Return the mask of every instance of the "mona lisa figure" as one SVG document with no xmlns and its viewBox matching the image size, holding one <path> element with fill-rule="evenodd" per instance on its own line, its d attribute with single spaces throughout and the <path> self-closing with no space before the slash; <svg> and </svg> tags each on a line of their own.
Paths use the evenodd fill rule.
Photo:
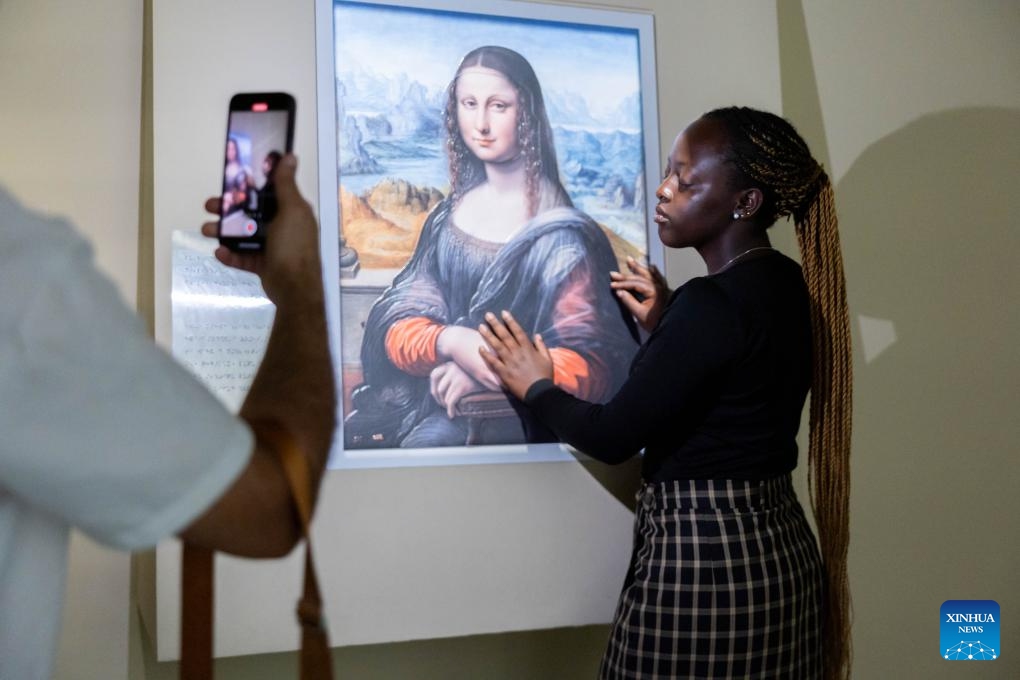
<svg viewBox="0 0 1020 680">
<path fill-rule="evenodd" d="M 512 49 L 485 45 L 466 54 L 449 86 L 445 117 L 451 191 L 429 214 L 412 257 L 369 312 L 361 354 L 365 382 L 352 394 L 354 410 L 344 423 L 347 448 L 461 446 L 468 442 L 468 424 L 459 407 L 468 395 L 499 391 L 501 385 L 478 354 L 484 342 L 477 330 L 486 310 L 508 309 L 532 332 L 542 333 L 552 351 L 556 384 L 579 397 L 596 401 L 609 398 L 621 384 L 637 345 L 633 322 L 607 286 L 617 262 L 606 235 L 590 217 L 574 207 L 559 178 L 556 152 L 539 82 L 529 62 Z M 478 443 L 497 444 L 552 440 L 547 431 L 529 428 L 527 413 L 511 398 L 521 418 L 505 419 Z"/>
</svg>

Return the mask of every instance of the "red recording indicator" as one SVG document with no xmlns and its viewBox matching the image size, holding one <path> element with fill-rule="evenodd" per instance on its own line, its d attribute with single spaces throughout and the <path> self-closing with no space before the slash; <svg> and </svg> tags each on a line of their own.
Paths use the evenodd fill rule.
<svg viewBox="0 0 1020 680">
<path fill-rule="evenodd" d="M 267 111 L 269 107 L 268 103 L 262 102 L 252 104 L 252 111 L 257 112 L 263 112 Z"/>
</svg>

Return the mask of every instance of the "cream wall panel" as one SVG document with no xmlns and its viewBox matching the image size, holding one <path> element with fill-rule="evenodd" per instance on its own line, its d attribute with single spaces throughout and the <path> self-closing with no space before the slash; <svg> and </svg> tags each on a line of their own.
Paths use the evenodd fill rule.
<svg viewBox="0 0 1020 680">
<path fill-rule="evenodd" d="M 1005 613 L 1020 609 L 1018 578 L 1020 519 L 1017 404 L 1020 399 L 1020 316 L 1014 303 L 1020 280 L 1015 260 L 1020 244 L 1014 197 L 1020 160 L 1020 6 L 1014 2 L 942 0 L 855 3 L 805 2 L 804 17 L 817 88 L 803 81 L 784 83 L 784 92 L 803 112 L 820 103 L 821 121 L 804 121 L 812 131 L 823 131 L 830 158 L 836 187 L 855 341 L 854 479 L 851 506 L 850 572 L 855 601 L 855 677 L 959 678 L 960 666 L 937 656 L 939 607 L 947 599 L 994 599 Z M 967 667 L 966 674 L 983 678 L 1020 677 L 1020 658 L 1007 652 L 1020 641 L 1009 621 L 1002 622 L 1001 659 Z"/>
<path fill-rule="evenodd" d="M 967 106 L 1017 106 L 1020 101 L 1020 38 L 1020 4 L 1012 0 L 981 0 L 973 3 L 962 0 L 862 0 L 855 2 L 827 2 L 805 1 L 804 10 L 828 137 L 833 177 L 839 179 L 863 150 L 874 141 L 929 112 Z"/>
<path fill-rule="evenodd" d="M 0 182 L 27 205 L 42 212 L 65 216 L 92 240 L 99 267 L 112 278 L 129 305 L 134 306 L 137 270 L 142 4 L 110 0 L 91 2 L 58 2 L 51 0 L 1 0 L 0 5 L 0 159 Z M 84 678 L 127 678 L 129 556 L 102 547 L 75 533 L 70 544 L 65 615 L 55 676 L 57 680 Z"/>
</svg>

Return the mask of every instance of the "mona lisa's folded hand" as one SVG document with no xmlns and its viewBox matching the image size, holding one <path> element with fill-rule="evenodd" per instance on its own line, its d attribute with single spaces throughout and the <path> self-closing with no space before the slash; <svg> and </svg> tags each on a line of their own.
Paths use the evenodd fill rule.
<svg viewBox="0 0 1020 680">
<path fill-rule="evenodd" d="M 485 342 L 479 332 L 472 328 L 451 325 L 445 327 L 438 337 L 436 343 L 436 351 L 441 360 L 452 360 L 468 375 L 486 388 L 492 390 L 498 390 L 500 386 L 497 378 L 486 365 L 479 355 L 479 349 L 485 346 Z"/>
<path fill-rule="evenodd" d="M 458 404 L 462 398 L 470 394 L 484 391 L 486 388 L 473 379 L 459 366 L 454 361 L 449 361 L 433 369 L 430 374 L 430 393 L 437 403 L 446 410 L 447 416 L 452 419 L 455 417 Z"/>
<path fill-rule="evenodd" d="M 540 335 L 536 334 L 532 340 L 509 312 L 503 311 L 500 318 L 490 312 L 485 315 L 485 323 L 479 327 L 479 332 L 492 350 L 483 349 L 478 350 L 488 366 L 509 392 L 519 399 L 523 399 L 529 387 L 539 380 L 553 378 L 553 365 L 551 356 Z"/>
</svg>

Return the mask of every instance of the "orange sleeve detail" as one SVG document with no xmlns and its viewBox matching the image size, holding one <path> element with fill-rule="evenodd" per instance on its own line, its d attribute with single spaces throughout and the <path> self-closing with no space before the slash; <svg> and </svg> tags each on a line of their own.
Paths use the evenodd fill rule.
<svg viewBox="0 0 1020 680">
<path fill-rule="evenodd" d="M 399 369 L 407 373 L 418 376 L 426 376 L 439 364 L 437 360 L 436 343 L 439 334 L 444 330 L 445 326 L 425 317 L 411 317 L 396 322 L 388 329 L 385 339 L 385 349 L 390 361 Z"/>
<path fill-rule="evenodd" d="M 567 348 L 559 347 L 549 349 L 553 365 L 553 381 L 557 386 L 581 399 L 590 400 L 596 395 L 601 393 L 603 389 L 599 375 L 600 371 L 592 371 L 588 362 L 579 353 Z"/>
</svg>

